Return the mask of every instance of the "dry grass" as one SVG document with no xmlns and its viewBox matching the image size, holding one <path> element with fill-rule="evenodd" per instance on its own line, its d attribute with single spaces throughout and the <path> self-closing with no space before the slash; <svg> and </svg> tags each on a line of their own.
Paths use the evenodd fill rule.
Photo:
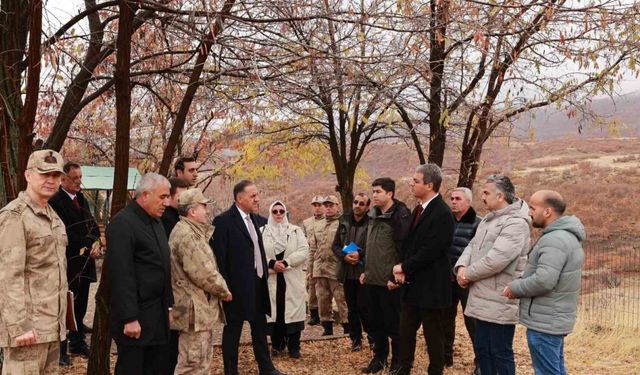
<svg viewBox="0 0 640 375">
<path fill-rule="evenodd" d="M 566 356 L 571 362 L 571 368 L 575 369 L 574 373 L 581 374 L 640 374 L 640 331 L 631 329 L 611 328 L 607 325 L 596 324 L 583 320 L 579 320 L 573 333 L 567 337 L 565 344 L 566 350 Z"/>
</svg>

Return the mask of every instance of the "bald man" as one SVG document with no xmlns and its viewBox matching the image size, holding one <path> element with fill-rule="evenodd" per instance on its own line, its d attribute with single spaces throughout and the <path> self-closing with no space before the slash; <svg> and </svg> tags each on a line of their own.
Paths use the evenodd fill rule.
<svg viewBox="0 0 640 375">
<path fill-rule="evenodd" d="M 521 279 L 514 280 L 504 291 L 504 295 L 509 298 L 520 298 L 519 320 L 527 329 L 527 339 L 535 375 L 555 374 L 566 375 L 563 351 L 564 337 L 571 332 L 575 324 L 577 307 L 584 256 L 582 244 L 585 238 L 584 226 L 576 216 L 564 216 L 566 204 L 563 198 L 557 191 L 541 190 L 532 195 L 529 202 L 529 213 L 534 227 L 542 229 L 542 233 L 529 255 L 528 263 Z"/>
</svg>

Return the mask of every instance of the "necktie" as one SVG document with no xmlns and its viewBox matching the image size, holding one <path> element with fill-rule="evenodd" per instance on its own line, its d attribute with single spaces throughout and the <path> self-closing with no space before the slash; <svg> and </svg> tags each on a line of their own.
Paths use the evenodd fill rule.
<svg viewBox="0 0 640 375">
<path fill-rule="evenodd" d="M 417 224 L 420 218 L 423 211 L 423 207 L 424 206 L 420 205 L 416 208 L 416 215 L 413 222 L 412 227 L 415 227 Z"/>
<path fill-rule="evenodd" d="M 72 201 L 73 201 L 74 204 L 77 209 L 80 209 L 80 206 L 77 196 L 74 196 Z"/>
<path fill-rule="evenodd" d="M 260 251 L 258 237 L 253 222 L 248 214 L 245 218 L 248 227 L 249 233 L 253 243 L 254 249 L 254 257 L 256 273 L 259 278 L 262 278 L 263 274 L 263 266 Z"/>
</svg>

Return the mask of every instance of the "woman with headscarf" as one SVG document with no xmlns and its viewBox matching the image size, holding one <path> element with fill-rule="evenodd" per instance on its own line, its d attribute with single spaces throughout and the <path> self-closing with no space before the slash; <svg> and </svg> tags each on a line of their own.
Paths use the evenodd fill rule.
<svg viewBox="0 0 640 375">
<path fill-rule="evenodd" d="M 273 356 L 281 355 L 286 347 L 291 358 L 300 358 L 300 340 L 301 332 L 304 328 L 305 312 L 305 275 L 303 268 L 307 258 L 309 249 L 307 240 L 301 228 L 288 223 L 286 207 L 282 201 L 276 201 L 271 204 L 267 225 L 261 228 L 269 272 L 268 284 L 271 302 L 271 315 L 267 317 L 268 328 L 271 338 Z"/>
</svg>

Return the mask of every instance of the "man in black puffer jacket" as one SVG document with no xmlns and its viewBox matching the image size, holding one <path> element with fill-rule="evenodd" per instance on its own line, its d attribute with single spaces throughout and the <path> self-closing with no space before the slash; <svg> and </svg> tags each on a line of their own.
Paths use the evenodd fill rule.
<svg viewBox="0 0 640 375">
<path fill-rule="evenodd" d="M 449 254 L 451 265 L 455 264 L 467 245 L 474 236 L 482 217 L 477 216 L 475 210 L 471 207 L 472 193 L 470 189 L 464 187 L 454 188 L 451 194 L 451 209 L 455 217 L 455 228 L 452 246 L 450 247 Z M 453 346 L 455 338 L 455 322 L 459 303 L 462 304 L 463 312 L 466 306 L 469 290 L 468 288 L 461 288 L 457 283 L 455 277 L 452 272 L 452 305 L 447 317 L 445 327 L 445 364 L 448 368 L 453 365 Z M 475 320 L 465 315 L 464 320 L 467 331 L 472 342 L 475 334 Z M 479 374 L 477 366 L 473 373 L 475 375 Z"/>
</svg>

